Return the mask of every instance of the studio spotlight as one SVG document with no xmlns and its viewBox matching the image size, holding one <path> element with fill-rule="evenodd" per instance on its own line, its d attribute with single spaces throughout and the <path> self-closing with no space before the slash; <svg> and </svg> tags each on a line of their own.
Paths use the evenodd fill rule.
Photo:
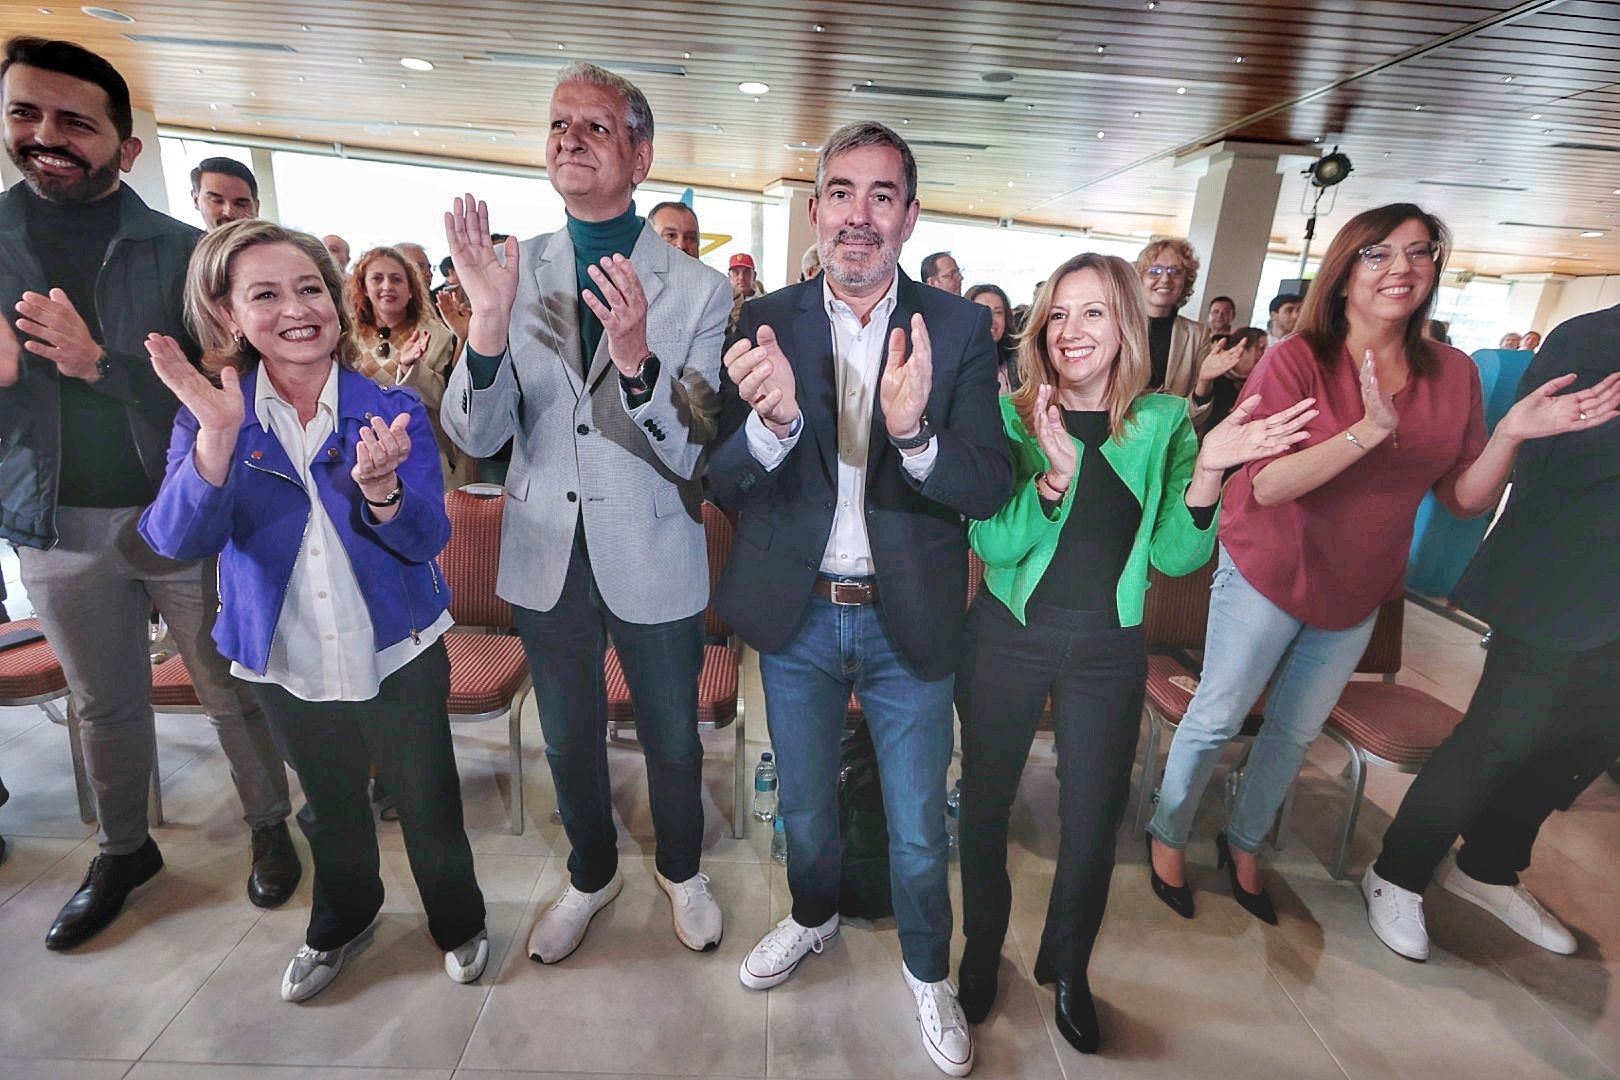
<svg viewBox="0 0 1620 1080">
<path fill-rule="evenodd" d="M 1318 188 L 1330 188 L 1344 181 L 1354 169 L 1348 156 L 1335 147 L 1334 151 L 1312 162 L 1305 171 L 1311 184 Z"/>
</svg>

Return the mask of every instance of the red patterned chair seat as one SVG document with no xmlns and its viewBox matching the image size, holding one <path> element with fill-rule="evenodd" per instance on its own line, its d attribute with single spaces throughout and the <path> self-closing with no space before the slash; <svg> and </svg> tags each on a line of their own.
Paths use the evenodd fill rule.
<svg viewBox="0 0 1620 1080">
<path fill-rule="evenodd" d="M 66 690 L 65 675 L 53 650 L 47 641 L 42 639 L 0 651 L 0 699 L 13 702 L 63 694 Z M 30 618 L 0 624 L 0 633 L 39 629 L 38 619 Z"/>
<path fill-rule="evenodd" d="M 1184 717 L 1192 699 L 1198 675 L 1174 655 L 1154 653 L 1148 656 L 1147 700 L 1158 713 L 1172 724 L 1179 724 Z M 1262 722 L 1265 699 L 1264 694 L 1245 719 L 1239 737 L 1253 737 L 1257 735 Z"/>
<path fill-rule="evenodd" d="M 452 630 L 443 635 L 451 665 L 451 688 L 447 709 L 454 717 L 476 716 L 507 710 L 521 691 L 528 677 L 527 661 L 520 639 L 514 635 L 469 633 Z"/>
<path fill-rule="evenodd" d="M 1368 753 L 1397 765 L 1412 766 L 1421 765 L 1462 719 L 1463 713 L 1418 689 L 1396 683 L 1353 681 L 1348 684 L 1328 719 L 1328 725 Z"/>
<path fill-rule="evenodd" d="M 195 709 L 201 707 L 191 677 L 182 657 L 176 654 L 153 670 L 152 705 L 159 711 L 178 709 Z"/>
<path fill-rule="evenodd" d="M 700 727 L 719 728 L 730 723 L 736 718 L 739 682 L 738 661 L 733 649 L 724 645 L 705 645 L 698 690 L 698 720 Z M 627 680 L 615 649 L 609 648 L 604 659 L 609 723 L 633 727 L 635 718 Z"/>
</svg>

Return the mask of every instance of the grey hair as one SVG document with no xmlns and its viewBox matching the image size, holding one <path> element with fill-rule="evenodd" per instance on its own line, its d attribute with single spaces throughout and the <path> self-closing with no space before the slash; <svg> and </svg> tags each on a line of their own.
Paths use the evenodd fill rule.
<svg viewBox="0 0 1620 1080">
<path fill-rule="evenodd" d="M 624 99 L 626 107 L 625 122 L 633 145 L 653 142 L 654 124 L 652 111 L 644 94 L 627 79 L 589 62 L 576 61 L 567 65 L 559 72 L 556 85 L 560 86 L 570 83 L 580 83 L 613 91 Z"/>
<path fill-rule="evenodd" d="M 895 149 L 901 155 L 905 186 L 905 200 L 907 207 L 917 199 L 917 168 L 915 159 L 907 143 L 893 130 L 875 121 L 856 121 L 843 126 L 825 141 L 818 160 L 815 184 L 815 194 L 819 200 L 823 192 L 828 162 L 835 155 L 868 146 L 886 146 Z"/>
</svg>

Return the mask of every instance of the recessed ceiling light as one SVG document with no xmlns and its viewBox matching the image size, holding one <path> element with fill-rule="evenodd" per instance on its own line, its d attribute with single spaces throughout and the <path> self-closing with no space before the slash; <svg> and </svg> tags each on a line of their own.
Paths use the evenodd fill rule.
<svg viewBox="0 0 1620 1080">
<path fill-rule="evenodd" d="M 1014 181 L 1010 180 L 1006 184 L 1007 187 L 1010 188 L 1014 187 Z"/>
<path fill-rule="evenodd" d="M 430 61 L 425 59 L 414 57 L 401 57 L 398 62 L 404 67 L 411 70 L 421 72 L 426 72 L 434 70 L 434 64 Z"/>
<path fill-rule="evenodd" d="M 300 30 L 304 32 L 308 32 L 312 29 L 309 24 L 300 24 Z"/>
<path fill-rule="evenodd" d="M 1012 71 L 997 70 L 986 72 L 981 75 L 981 80 L 990 83 L 1004 83 L 1013 81 L 1017 76 Z"/>
<path fill-rule="evenodd" d="M 817 33 L 821 33 L 825 31 L 825 27 L 824 24 L 818 23 L 813 25 L 813 31 Z"/>
<path fill-rule="evenodd" d="M 1542 134 L 1549 135 L 1553 134 L 1553 129 L 1543 129 Z"/>
<path fill-rule="evenodd" d="M 364 64 L 365 60 L 363 56 L 361 57 L 356 57 L 356 63 Z"/>
<path fill-rule="evenodd" d="M 557 50 L 563 50 L 566 48 L 565 43 L 559 42 L 555 44 Z"/>
<path fill-rule="evenodd" d="M 1414 110 L 1419 112 L 1424 111 L 1425 106 L 1420 104 L 1414 106 Z"/>
<path fill-rule="evenodd" d="M 1105 138 L 1106 131 L 1100 130 L 1096 132 L 1096 136 L 1099 140 Z"/>
<path fill-rule="evenodd" d="M 1539 113 L 1535 113 L 1531 115 L 1530 119 L 1534 120 L 1538 120 L 1542 119 L 1543 114 Z"/>
<path fill-rule="evenodd" d="M 1133 118 L 1140 118 L 1142 114 L 1139 110 L 1132 113 Z"/>
<path fill-rule="evenodd" d="M 1512 83 L 1515 79 L 1514 75 L 1509 74 L 1509 75 L 1504 76 L 1502 81 L 1505 83 Z"/>
<path fill-rule="evenodd" d="M 1157 0 L 1146 0 L 1145 7 L 1148 10 L 1154 10 L 1158 5 Z"/>
<path fill-rule="evenodd" d="M 419 129 L 413 129 L 412 132 L 413 136 L 420 137 L 421 133 Z"/>
<path fill-rule="evenodd" d="M 1187 88 L 1184 86 L 1178 86 L 1175 92 L 1178 95 L 1185 95 L 1187 92 Z"/>
<path fill-rule="evenodd" d="M 1233 56 L 1233 62 L 1240 64 L 1245 62 L 1245 57 L 1241 55 Z"/>
<path fill-rule="evenodd" d="M 683 59 L 691 59 L 691 52 L 683 52 Z"/>
<path fill-rule="evenodd" d="M 80 9 L 82 13 L 95 18 L 110 22 L 127 24 L 136 22 L 135 18 L 118 11 L 109 8 L 92 6 L 85 6 Z"/>
<path fill-rule="evenodd" d="M 768 85 L 762 82 L 756 81 L 745 81 L 738 84 L 738 88 L 739 92 L 749 95 L 761 95 L 767 93 L 770 89 Z"/>
<path fill-rule="evenodd" d="M 729 176 L 733 179 L 737 178 L 737 173 L 735 172 L 730 172 Z"/>
<path fill-rule="evenodd" d="M 36 9 L 39 14 L 48 16 L 53 13 L 47 8 L 40 7 Z"/>
<path fill-rule="evenodd" d="M 1095 52 L 1098 54 L 1104 54 L 1106 51 L 1106 45 L 1100 44 L 1095 47 Z"/>
<path fill-rule="evenodd" d="M 1035 105 L 1031 103 L 1032 104 L 1026 104 L 1026 111 L 1035 111 Z"/>
<path fill-rule="evenodd" d="M 1588 230 L 1586 231 L 1582 231 L 1579 235 L 1583 238 L 1599 238 L 1605 235 L 1601 230 Z"/>
<path fill-rule="evenodd" d="M 1620 195 L 1620 189 L 1616 189 L 1611 193 L 1616 195 Z"/>
</svg>

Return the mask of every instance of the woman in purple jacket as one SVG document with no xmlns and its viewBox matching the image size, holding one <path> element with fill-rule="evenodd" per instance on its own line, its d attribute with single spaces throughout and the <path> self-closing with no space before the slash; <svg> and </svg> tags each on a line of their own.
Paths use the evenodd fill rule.
<svg viewBox="0 0 1620 1080">
<path fill-rule="evenodd" d="M 407 855 L 447 972 L 458 983 L 478 979 L 489 958 L 484 907 L 465 830 L 448 720 L 449 662 L 441 637 L 450 624 L 448 590 L 433 561 L 449 539 L 438 453 L 426 413 L 413 391 L 382 387 L 352 370 L 353 350 L 339 272 L 318 239 L 260 220 L 244 220 L 207 234 L 192 257 L 186 285 L 186 311 L 218 386 L 191 364 L 173 339 L 153 334 L 147 342 L 156 372 L 181 400 L 161 491 L 141 519 L 141 533 L 155 550 L 175 559 L 219 554 L 220 611 L 213 636 L 236 675 L 252 684 L 280 751 L 299 776 L 307 803 L 297 817 L 312 849 L 315 875 L 310 926 L 281 983 L 283 1000 L 306 1001 L 332 982 L 348 956 L 372 937 L 384 892 L 366 782 L 371 766 L 398 797 Z"/>
</svg>

